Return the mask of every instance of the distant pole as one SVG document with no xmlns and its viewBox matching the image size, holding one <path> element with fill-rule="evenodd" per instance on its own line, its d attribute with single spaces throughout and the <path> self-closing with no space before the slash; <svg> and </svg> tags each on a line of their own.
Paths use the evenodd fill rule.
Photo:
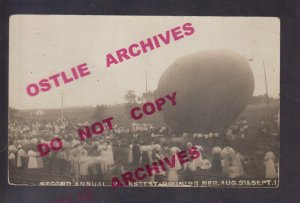
<svg viewBox="0 0 300 203">
<path fill-rule="evenodd" d="M 264 75 L 265 81 L 266 95 L 267 110 L 267 118 L 270 123 L 270 119 L 269 106 L 269 100 L 268 89 L 267 80 L 265 66 L 264 59 L 263 61 Z"/>
<path fill-rule="evenodd" d="M 146 95 L 147 93 L 148 88 L 147 81 L 147 70 L 146 72 Z"/>
<path fill-rule="evenodd" d="M 265 79 L 266 95 L 267 99 L 266 97 L 267 102 L 266 100 L 267 104 L 267 119 L 270 131 L 271 141 L 273 144 L 274 142 L 274 141 L 272 137 L 272 131 L 271 118 L 270 114 L 269 101 L 268 88 L 267 84 L 267 80 L 265 66 L 264 60 L 263 59 L 264 75 Z"/>
<path fill-rule="evenodd" d="M 64 116 L 63 109 L 63 98 L 64 100 L 63 95 L 63 90 L 62 88 L 61 97 L 61 118 L 65 117 Z"/>
<path fill-rule="evenodd" d="M 263 62 L 264 71 L 265 83 L 266 91 L 266 95 L 267 99 L 266 97 L 267 101 L 267 105 L 269 105 L 269 100 L 268 89 L 267 82 L 266 73 L 264 59 Z"/>
</svg>

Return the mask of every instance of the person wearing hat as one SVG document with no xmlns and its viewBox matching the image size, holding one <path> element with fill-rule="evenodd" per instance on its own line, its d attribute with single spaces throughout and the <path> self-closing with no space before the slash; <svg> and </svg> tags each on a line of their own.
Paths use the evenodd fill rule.
<svg viewBox="0 0 300 203">
<path fill-rule="evenodd" d="M 170 153 L 170 156 L 169 157 L 175 156 L 175 167 L 171 167 L 167 166 L 167 181 L 174 182 L 178 181 L 179 180 L 178 169 L 179 171 L 182 167 L 178 159 L 177 154 L 177 153 L 181 151 L 178 147 L 177 147 L 174 146 L 169 149 Z"/>
<path fill-rule="evenodd" d="M 150 162 L 150 158 L 147 151 L 148 150 L 147 146 L 143 146 L 140 148 L 141 152 L 141 166 L 143 167 L 148 164 L 150 164 L 151 160 Z"/>
<path fill-rule="evenodd" d="M 102 152 L 102 154 L 104 158 L 105 169 L 107 172 L 107 173 L 111 174 L 112 166 L 114 164 L 113 155 L 112 147 L 110 142 L 108 142 L 107 145 L 105 152 L 104 150 L 104 155 Z"/>
<path fill-rule="evenodd" d="M 36 147 L 38 143 L 38 139 L 36 138 L 32 138 L 30 142 L 32 143 L 28 146 L 29 151 L 27 153 L 28 158 L 29 156 L 28 165 L 28 169 L 34 169 L 38 168 L 37 158 L 39 155 L 36 150 L 37 149 Z"/>
<path fill-rule="evenodd" d="M 158 162 L 158 160 L 162 159 L 162 155 L 160 154 L 161 146 L 159 144 L 155 144 L 152 151 L 152 158 L 153 162 L 159 163 Z M 163 180 L 163 176 L 164 178 L 165 173 L 164 171 L 160 171 L 160 173 L 156 174 L 154 174 L 154 179 L 152 179 L 156 182 L 162 182 Z"/>
<path fill-rule="evenodd" d="M 8 159 L 9 161 L 9 169 L 11 170 L 15 169 L 15 158 L 14 151 L 10 150 L 9 151 Z"/>
<path fill-rule="evenodd" d="M 265 171 L 265 178 L 270 179 L 276 178 L 277 176 L 276 170 L 276 166 L 275 162 L 276 158 L 275 154 L 271 151 L 268 151 L 265 155 L 264 161 Z"/>
<path fill-rule="evenodd" d="M 205 175 L 209 175 L 210 170 L 209 169 L 211 168 L 211 164 L 209 160 L 206 155 L 203 155 L 202 157 L 200 169 L 201 170 L 201 174 Z"/>
<path fill-rule="evenodd" d="M 63 151 L 59 151 L 56 156 L 57 159 L 55 160 L 58 162 L 59 174 L 62 176 L 66 176 L 67 172 L 67 166 L 66 153 L 64 149 Z"/>
<path fill-rule="evenodd" d="M 212 172 L 217 174 L 221 174 L 222 170 L 221 159 L 221 154 L 220 156 L 222 149 L 222 148 L 217 145 L 218 146 L 215 146 L 212 150 L 212 159 L 211 170 Z"/>
<path fill-rule="evenodd" d="M 80 151 L 78 148 L 78 145 L 76 145 L 71 151 L 71 158 L 70 156 L 72 168 L 71 169 L 71 174 L 73 174 L 73 179 L 74 181 L 78 181 L 80 177 L 79 161 Z"/>
<path fill-rule="evenodd" d="M 239 178 L 243 176 L 244 176 L 244 170 L 243 165 L 244 159 L 242 155 L 238 152 L 237 152 L 233 155 L 232 162 L 232 166 L 230 168 L 229 174 L 229 178 Z"/>
<path fill-rule="evenodd" d="M 90 176 L 94 179 L 98 177 L 99 175 L 100 177 L 100 173 L 99 173 L 101 168 L 101 164 L 99 163 L 94 162 L 94 163 L 89 166 L 89 172 Z M 101 150 L 98 150 L 98 148 L 100 144 L 99 142 L 92 142 L 92 148 L 91 146 L 89 153 L 88 151 L 88 155 L 92 158 L 96 158 L 100 156 L 101 152 Z"/>
<path fill-rule="evenodd" d="M 82 150 L 80 153 L 79 162 L 79 167 L 80 179 L 81 181 L 85 181 L 88 179 L 89 173 L 89 169 L 88 171 L 89 165 L 89 158 L 86 150 Z"/>
<path fill-rule="evenodd" d="M 114 140 L 112 144 L 113 155 L 113 159 L 115 164 L 119 164 L 120 163 L 121 149 L 122 145 L 122 141 L 119 139 L 115 140 Z"/>
<path fill-rule="evenodd" d="M 36 151 L 30 150 L 29 150 L 27 155 L 28 155 L 29 158 L 28 163 L 28 169 L 34 169 L 38 168 L 37 158 L 38 154 Z"/>
<path fill-rule="evenodd" d="M 193 160 L 194 164 L 196 168 L 196 169 L 201 167 L 202 159 L 202 155 L 200 152 L 200 156 L 197 158 Z M 195 145 L 195 148 L 196 146 L 197 151 L 201 152 L 205 149 L 203 147 L 199 145 Z"/>
<path fill-rule="evenodd" d="M 194 145 L 190 142 L 187 142 L 186 147 L 187 145 L 187 149 L 189 149 Z"/>
<path fill-rule="evenodd" d="M 17 168 L 20 169 L 24 169 L 25 167 L 25 161 L 27 156 L 25 150 L 21 147 L 23 146 L 19 144 L 17 147 L 18 150 L 17 155 Z"/>
<path fill-rule="evenodd" d="M 44 162 L 42 157 L 38 156 L 37 157 L 37 168 L 41 168 L 40 169 L 44 168 Z M 40 141 L 40 143 L 41 143 L 41 142 Z"/>
<path fill-rule="evenodd" d="M 222 169 L 222 173 L 227 176 L 229 173 L 229 168 L 231 165 L 232 159 L 235 153 L 235 152 L 232 147 L 226 146 L 221 152 L 221 157 L 223 158 L 222 162 L 223 160 Z"/>
<path fill-rule="evenodd" d="M 141 151 L 140 146 L 139 146 L 137 141 L 135 140 L 132 147 L 132 163 L 134 167 L 137 167 L 139 164 L 141 157 Z"/>
</svg>

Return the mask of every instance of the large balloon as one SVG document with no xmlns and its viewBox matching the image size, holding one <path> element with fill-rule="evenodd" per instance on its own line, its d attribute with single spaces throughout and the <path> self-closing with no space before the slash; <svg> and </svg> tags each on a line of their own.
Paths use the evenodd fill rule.
<svg viewBox="0 0 300 203">
<path fill-rule="evenodd" d="M 175 91 L 177 92 L 176 98 L 177 104 L 174 106 L 166 104 L 163 108 L 163 116 L 165 121 L 169 127 L 177 132 L 216 132 L 222 130 L 232 124 L 235 119 L 245 107 L 253 94 L 254 88 L 254 77 L 248 62 L 246 58 L 232 51 L 226 50 L 209 50 L 194 53 L 183 57 L 177 60 L 164 72 L 159 81 L 158 88 L 158 95 L 164 96 Z"/>
</svg>

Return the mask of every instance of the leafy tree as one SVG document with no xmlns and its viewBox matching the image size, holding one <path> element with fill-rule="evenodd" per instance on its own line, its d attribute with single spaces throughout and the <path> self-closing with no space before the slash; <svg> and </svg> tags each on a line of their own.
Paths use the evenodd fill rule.
<svg viewBox="0 0 300 203">
<path fill-rule="evenodd" d="M 126 102 L 127 103 L 132 104 L 137 102 L 137 96 L 133 90 L 128 90 L 124 97 L 124 98 Z"/>
<path fill-rule="evenodd" d="M 155 89 L 154 91 L 150 91 L 143 93 L 141 97 L 140 96 L 140 101 L 144 102 L 153 100 L 157 97 L 156 95 L 157 93 Z"/>
<path fill-rule="evenodd" d="M 14 120 L 20 118 L 20 115 L 17 114 L 19 113 L 17 109 L 9 107 L 8 110 L 8 114 L 9 120 Z"/>
<path fill-rule="evenodd" d="M 107 114 L 106 111 L 107 111 L 107 107 L 104 105 L 97 105 L 95 110 L 92 116 L 93 119 L 96 120 L 100 120 L 105 118 Z"/>
<path fill-rule="evenodd" d="M 263 104 L 267 103 L 267 95 L 265 94 L 263 95 L 254 96 L 250 99 L 250 103 L 253 104 Z M 269 103 L 279 102 L 278 101 L 280 100 L 275 98 L 269 97 L 269 98 Z"/>
</svg>

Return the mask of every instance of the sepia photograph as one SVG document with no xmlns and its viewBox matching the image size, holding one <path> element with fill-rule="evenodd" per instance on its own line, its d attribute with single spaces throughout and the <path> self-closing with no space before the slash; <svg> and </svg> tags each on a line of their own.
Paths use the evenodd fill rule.
<svg viewBox="0 0 300 203">
<path fill-rule="evenodd" d="M 275 188 L 279 186 L 280 146 L 280 19 L 273 17 L 236 17 L 150 16 L 26 15 L 12 15 L 9 20 L 9 97 L 8 120 L 8 183 L 12 185 L 35 186 L 86 186 L 109 187 L 165 187 L 258 188 L 270 187 Z"/>
</svg>

